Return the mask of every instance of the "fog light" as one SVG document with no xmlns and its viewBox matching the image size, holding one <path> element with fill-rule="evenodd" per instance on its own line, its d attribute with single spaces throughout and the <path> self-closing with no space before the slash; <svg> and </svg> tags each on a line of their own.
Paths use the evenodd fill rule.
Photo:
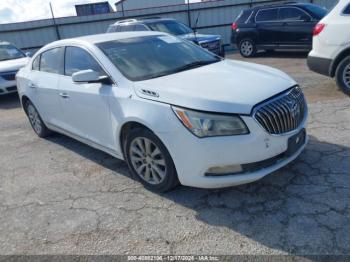
<svg viewBox="0 0 350 262">
<path fill-rule="evenodd" d="M 226 166 L 223 166 L 213 167 L 207 170 L 206 174 L 204 175 L 209 176 L 220 176 L 229 175 L 237 173 L 241 173 L 243 170 L 242 166 L 240 165 L 230 165 Z"/>
</svg>

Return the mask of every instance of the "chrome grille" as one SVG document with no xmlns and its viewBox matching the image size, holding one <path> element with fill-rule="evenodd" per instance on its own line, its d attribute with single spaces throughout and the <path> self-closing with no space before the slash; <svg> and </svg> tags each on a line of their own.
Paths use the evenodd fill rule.
<svg viewBox="0 0 350 262">
<path fill-rule="evenodd" d="M 282 134 L 287 133 L 294 130 L 298 128 L 304 120 L 306 115 L 307 107 L 305 99 L 303 93 L 299 87 L 295 87 L 287 92 L 262 104 L 257 106 L 254 111 L 254 117 L 267 132 L 271 134 Z"/>
</svg>

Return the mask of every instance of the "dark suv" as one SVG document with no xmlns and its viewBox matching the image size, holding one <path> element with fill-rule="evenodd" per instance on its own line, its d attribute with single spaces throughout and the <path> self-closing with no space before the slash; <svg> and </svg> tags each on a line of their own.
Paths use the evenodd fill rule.
<svg viewBox="0 0 350 262">
<path fill-rule="evenodd" d="M 218 55 L 223 57 L 225 54 L 220 35 L 207 35 L 199 34 L 184 24 L 177 21 L 173 19 L 167 18 L 160 18 L 131 19 L 119 21 L 109 26 L 107 33 L 115 32 L 138 31 L 158 31 L 168 33 L 193 42 L 210 51 Z"/>
<path fill-rule="evenodd" d="M 302 3 L 292 3 L 287 4 L 264 6 L 260 6 L 245 10 L 240 14 L 232 25 L 232 33 L 231 42 L 237 46 L 242 56 L 247 57 L 254 56 L 258 50 L 272 51 L 276 49 L 300 49 L 311 50 L 312 44 L 312 33 L 314 28 L 318 21 L 322 19 L 327 13 L 326 9 L 314 4 Z"/>
</svg>

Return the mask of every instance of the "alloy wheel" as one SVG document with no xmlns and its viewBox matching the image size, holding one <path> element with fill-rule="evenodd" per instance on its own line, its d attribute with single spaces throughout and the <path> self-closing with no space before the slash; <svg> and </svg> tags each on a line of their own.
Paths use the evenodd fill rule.
<svg viewBox="0 0 350 262">
<path fill-rule="evenodd" d="M 34 107 L 33 105 L 29 104 L 27 108 L 28 116 L 31 123 L 33 127 L 33 128 L 37 134 L 40 134 L 42 131 L 42 123 L 38 113 Z"/>
<path fill-rule="evenodd" d="M 348 88 L 350 89 L 350 64 L 349 64 L 344 68 L 343 75 L 343 80 L 345 84 L 347 87 Z"/>
<path fill-rule="evenodd" d="M 246 40 L 241 43 L 241 50 L 242 54 L 246 56 L 250 56 L 253 52 L 254 51 L 254 47 L 252 43 L 251 42 Z"/>
<path fill-rule="evenodd" d="M 163 182 L 166 176 L 167 168 L 165 159 L 161 151 L 157 146 L 157 145 L 150 140 L 144 137 L 137 137 L 131 142 L 130 147 L 129 153 L 131 162 L 138 176 L 146 182 L 153 185 L 157 185 Z"/>
</svg>

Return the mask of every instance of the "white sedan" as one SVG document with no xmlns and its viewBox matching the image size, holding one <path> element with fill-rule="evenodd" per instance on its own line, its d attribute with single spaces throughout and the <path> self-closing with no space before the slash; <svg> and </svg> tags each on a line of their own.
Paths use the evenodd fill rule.
<svg viewBox="0 0 350 262">
<path fill-rule="evenodd" d="M 302 92 L 295 81 L 281 71 L 265 66 L 223 59 L 187 41 L 160 32 L 132 32 L 89 36 L 53 42 L 39 50 L 26 67 L 20 70 L 17 76 L 20 98 L 34 131 L 42 138 L 54 131 L 70 136 L 127 162 L 133 175 L 147 187 L 156 191 L 167 191 L 179 184 L 204 188 L 220 188 L 247 183 L 257 180 L 289 163 L 301 153 L 307 142 L 305 127 L 307 119 L 307 106 Z"/>
<path fill-rule="evenodd" d="M 22 51 L 10 43 L 6 42 L 0 42 L 0 96 L 3 95 L 17 92 L 16 80 L 15 79 L 16 74 L 20 68 L 25 66 L 30 60 Z"/>
</svg>

